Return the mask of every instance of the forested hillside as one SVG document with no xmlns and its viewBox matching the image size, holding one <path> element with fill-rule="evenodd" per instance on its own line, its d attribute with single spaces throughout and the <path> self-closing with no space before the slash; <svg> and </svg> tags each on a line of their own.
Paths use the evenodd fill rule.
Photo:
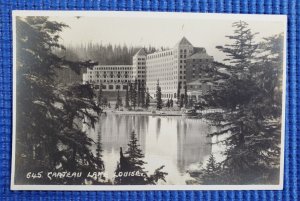
<svg viewBox="0 0 300 201">
<path fill-rule="evenodd" d="M 55 52 L 57 55 L 65 57 L 65 59 L 72 61 L 82 61 L 91 60 L 96 62 L 100 65 L 132 65 L 132 58 L 134 55 L 141 47 L 136 47 L 124 45 L 123 46 L 119 45 L 110 45 L 112 44 L 105 45 L 97 43 L 87 43 L 89 44 L 73 45 L 68 45 L 65 50 L 56 50 Z M 67 69 L 59 69 L 57 73 L 58 75 L 56 80 L 58 83 L 65 84 L 80 83 L 82 80 L 82 73 L 86 72 L 85 68 L 82 70 L 80 75 L 76 74 L 72 72 L 66 68 Z M 154 47 L 148 46 L 150 47 L 145 47 L 148 53 L 156 51 Z"/>
</svg>

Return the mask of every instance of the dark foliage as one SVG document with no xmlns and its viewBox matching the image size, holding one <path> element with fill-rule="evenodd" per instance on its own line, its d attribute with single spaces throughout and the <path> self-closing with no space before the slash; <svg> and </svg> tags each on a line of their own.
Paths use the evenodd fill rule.
<svg viewBox="0 0 300 201">
<path fill-rule="evenodd" d="M 156 96 L 156 100 L 157 102 L 156 107 L 158 110 L 162 109 L 163 105 L 161 95 L 162 97 L 161 88 L 159 85 L 159 79 L 157 82 Z"/>
<path fill-rule="evenodd" d="M 219 74 L 214 78 L 214 82 L 215 86 L 213 90 L 203 97 L 207 105 L 214 106 L 223 110 L 222 114 L 218 112 L 206 115 L 207 119 L 211 120 L 212 124 L 218 127 L 218 131 L 209 134 L 212 136 L 218 136 L 218 143 L 224 144 L 227 148 L 224 152 L 225 160 L 220 163 L 220 169 L 217 183 L 222 184 L 277 184 L 279 180 L 280 148 L 281 114 L 282 86 L 282 75 L 283 35 L 277 35 L 266 39 L 259 44 L 254 41 L 254 35 L 248 27 L 247 23 L 241 21 L 233 23 L 235 30 L 233 35 L 227 36 L 233 43 L 223 46 L 216 47 L 227 54 L 227 60 L 231 63 L 228 65 L 223 65 L 229 74 L 223 76 Z"/>
<path fill-rule="evenodd" d="M 74 72 L 79 73 L 81 68 L 91 67 L 96 64 L 90 61 L 86 62 L 76 62 L 68 61 L 60 57 L 53 53 L 53 49 L 58 48 L 65 48 L 59 44 L 59 32 L 68 26 L 60 23 L 49 21 L 47 17 L 16 18 L 16 32 L 17 62 L 16 71 L 17 81 L 16 108 L 17 112 L 16 137 L 16 150 L 15 179 L 17 184 L 27 184 L 31 181 L 25 178 L 27 172 L 50 171 L 77 171 L 85 173 L 91 170 L 95 170 L 100 171 L 104 168 L 102 160 L 94 156 L 89 149 L 94 143 L 81 128 L 82 124 L 86 124 L 93 127 L 96 121 L 98 115 L 101 111 L 98 106 L 94 103 L 93 99 L 95 95 L 90 85 L 85 85 L 77 84 L 70 86 L 60 86 L 55 83 L 57 69 L 66 68 L 71 68 Z M 83 184 L 84 180 L 81 177 L 76 179 L 51 180 L 34 180 L 35 184 L 39 183 L 56 184 Z M 92 114 L 88 111 L 94 111 Z"/>
<path fill-rule="evenodd" d="M 114 182 L 115 184 L 128 185 L 145 185 L 150 184 L 155 185 L 160 180 L 165 181 L 166 172 L 161 171 L 164 166 L 162 166 L 155 170 L 154 174 L 148 175 L 144 168 L 145 161 L 143 160 L 144 156 L 141 149 L 139 143 L 138 145 L 138 140 L 134 131 L 130 134 L 130 139 L 127 151 L 123 154 L 122 148 L 120 148 L 120 161 L 115 172 L 117 176 Z"/>
</svg>

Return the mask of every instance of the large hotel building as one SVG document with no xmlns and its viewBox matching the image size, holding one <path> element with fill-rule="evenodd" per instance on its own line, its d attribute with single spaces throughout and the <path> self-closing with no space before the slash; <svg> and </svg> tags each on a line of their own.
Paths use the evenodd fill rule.
<svg viewBox="0 0 300 201">
<path fill-rule="evenodd" d="M 166 99 L 170 98 L 177 99 L 178 86 L 181 86 L 181 93 L 183 93 L 184 87 L 186 84 L 190 90 L 194 87 L 189 85 L 189 83 L 193 83 L 201 79 L 201 68 L 209 68 L 213 60 L 212 56 L 207 55 L 205 48 L 194 47 L 184 36 L 173 48 L 148 54 L 142 47 L 133 57 L 132 65 L 99 65 L 87 70 L 87 71 L 83 76 L 83 82 L 88 82 L 94 84 L 94 89 L 98 90 L 101 84 L 104 91 L 109 91 L 126 90 L 127 83 L 136 80 L 146 84 L 146 86 L 149 90 L 150 95 L 155 98 L 156 94 L 156 89 L 158 81 L 162 92 L 162 98 Z M 202 91 L 201 86 L 197 91 Z"/>
</svg>

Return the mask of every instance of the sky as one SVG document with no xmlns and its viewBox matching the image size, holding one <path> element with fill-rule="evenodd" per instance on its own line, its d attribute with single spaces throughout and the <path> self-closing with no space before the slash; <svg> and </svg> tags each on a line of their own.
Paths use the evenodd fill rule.
<svg viewBox="0 0 300 201">
<path fill-rule="evenodd" d="M 246 21 L 253 32 L 259 33 L 256 37 L 256 41 L 261 41 L 263 37 L 267 37 L 276 34 L 284 32 L 284 22 L 278 18 L 267 17 L 262 15 L 253 17 L 249 17 L 245 15 L 235 15 L 220 17 L 200 17 L 193 17 L 177 14 L 176 17 L 172 17 L 163 15 L 162 17 L 156 14 L 147 13 L 146 15 L 102 15 L 96 15 L 79 17 L 71 16 L 51 16 L 50 19 L 67 24 L 69 28 L 64 29 L 61 34 L 62 42 L 66 45 L 70 44 L 77 45 L 90 42 L 116 45 L 141 46 L 167 47 L 171 48 L 184 36 L 192 43 L 194 47 L 204 47 L 211 56 L 214 56 L 215 60 L 222 61 L 225 55 L 215 48 L 218 45 L 223 45 L 229 42 L 225 36 L 233 33 L 232 23 L 241 20 Z"/>
</svg>

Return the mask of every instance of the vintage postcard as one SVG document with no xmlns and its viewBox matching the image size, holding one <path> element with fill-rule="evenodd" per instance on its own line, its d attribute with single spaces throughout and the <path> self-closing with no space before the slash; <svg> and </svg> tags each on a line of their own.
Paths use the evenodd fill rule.
<svg viewBox="0 0 300 201">
<path fill-rule="evenodd" d="M 285 121 L 286 42 L 287 17 L 280 15 L 253 15 L 141 12 L 62 11 L 13 11 L 13 131 L 11 189 L 16 190 L 225 190 L 278 190 L 283 188 L 284 131 Z"/>
</svg>

